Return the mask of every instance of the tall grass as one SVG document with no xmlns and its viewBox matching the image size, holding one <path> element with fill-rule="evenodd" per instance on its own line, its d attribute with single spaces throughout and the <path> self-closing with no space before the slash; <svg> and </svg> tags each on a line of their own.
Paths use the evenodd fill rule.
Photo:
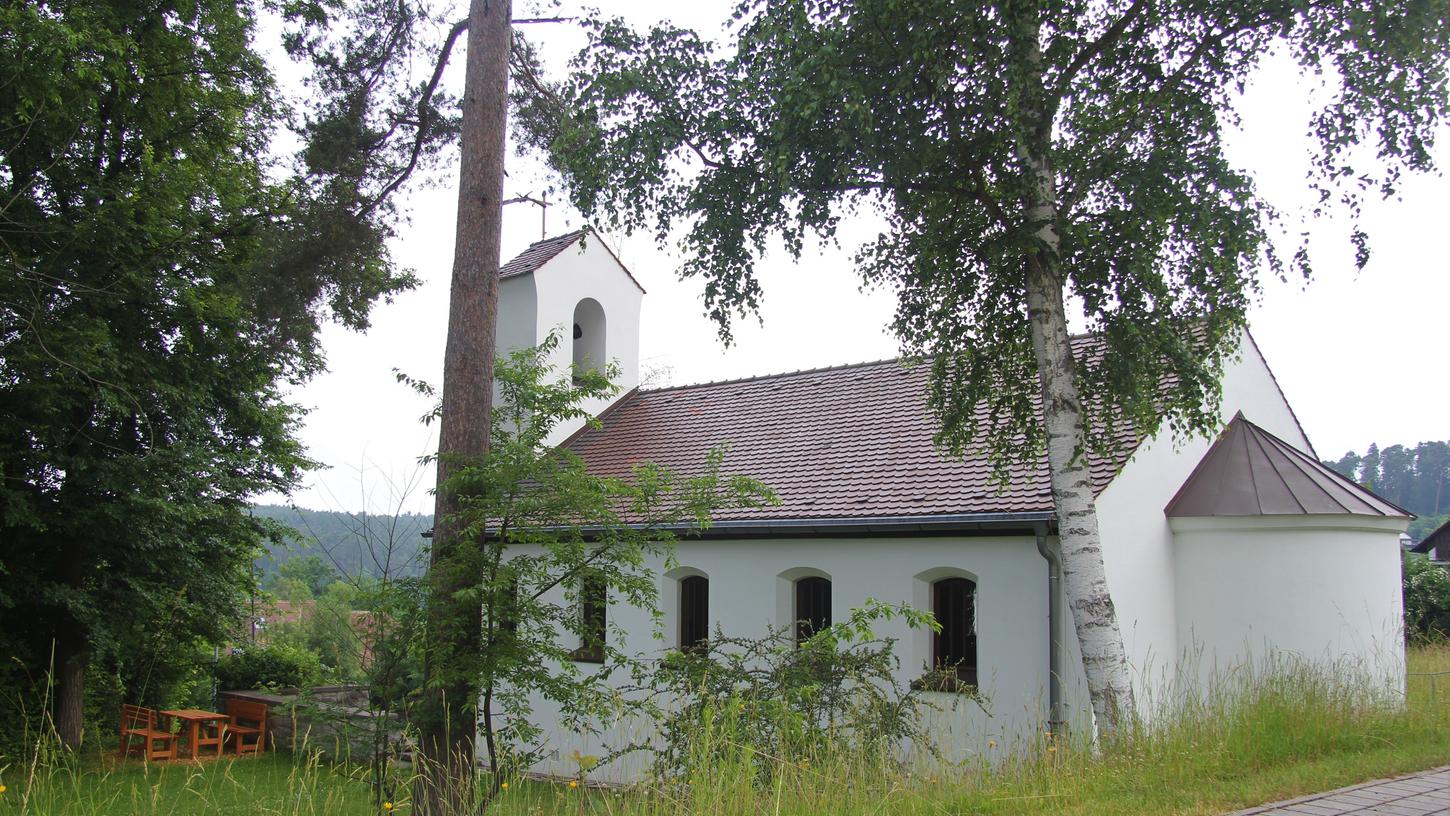
<svg viewBox="0 0 1450 816">
<path fill-rule="evenodd" d="M 1131 729 L 1118 743 L 1096 750 L 1081 737 L 1058 741 L 1043 735 L 1033 747 L 1000 764 L 904 765 L 874 751 L 835 746 L 790 761 L 749 743 L 727 711 L 705 719 L 690 737 L 691 771 L 685 778 L 616 790 L 512 780 L 490 805 L 490 812 L 515 816 L 562 814 L 744 816 L 825 814 L 844 816 L 967 814 L 1217 814 L 1259 803 L 1450 762 L 1450 675 L 1436 678 L 1434 699 L 1427 673 L 1450 670 L 1450 644 L 1411 649 L 1407 697 L 1401 701 L 1367 693 L 1340 674 L 1286 662 L 1258 672 L 1242 672 L 1209 694 L 1183 697 L 1166 706 L 1154 726 Z M 9 790 L 0 796 L 0 812 L 65 816 L 186 813 L 322 816 L 379 812 L 363 774 L 284 754 L 204 763 L 159 763 L 95 758 L 79 762 L 54 752 L 40 751 L 32 764 L 14 763 L 0 771 Z M 399 801 L 394 812 L 408 813 L 406 801 Z"/>
</svg>

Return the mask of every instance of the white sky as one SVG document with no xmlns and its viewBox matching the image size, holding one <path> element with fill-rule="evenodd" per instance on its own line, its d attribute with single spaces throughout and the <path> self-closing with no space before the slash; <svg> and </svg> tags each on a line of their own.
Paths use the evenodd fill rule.
<svg viewBox="0 0 1450 816">
<path fill-rule="evenodd" d="M 1251 330 L 1320 456 L 1334 459 L 1349 449 L 1450 438 L 1444 338 L 1450 292 L 1446 247 L 1436 242 L 1450 227 L 1450 180 L 1424 176 L 1404 183 L 1400 200 L 1369 205 L 1364 219 L 1374 256 L 1365 271 L 1355 272 L 1347 222 L 1329 221 L 1310 225 L 1313 282 L 1265 280 L 1263 295 L 1251 316 Z M 292 396 L 310 411 L 301 435 L 312 457 L 328 467 L 313 473 L 292 501 L 316 509 L 431 512 L 433 476 L 415 464 L 436 442 L 433 430 L 418 423 L 428 404 L 393 379 L 392 368 L 438 384 L 441 376 L 454 231 L 455 196 L 452 171 L 433 189 L 415 189 L 408 198 L 412 217 L 393 247 L 397 259 L 421 277 L 422 286 L 374 309 L 372 329 L 361 335 L 330 325 L 322 335 L 330 369 Z M 758 269 L 765 292 L 760 324 L 740 322 L 734 347 L 723 348 L 703 311 L 700 282 L 677 280 L 672 247 L 657 247 L 647 236 L 609 240 L 646 290 L 641 332 L 642 370 L 665 368 L 673 385 L 893 357 L 899 351 L 887 328 L 895 302 L 889 291 L 862 292 L 850 262 L 850 245 L 810 252 L 798 266 L 783 252 L 767 257 Z M 1291 61 L 1272 61 L 1239 104 L 1244 126 L 1230 143 L 1230 158 L 1253 172 L 1264 196 L 1285 211 L 1301 213 L 1307 197 L 1306 92 Z M 669 3 L 616 0 L 595 5 L 642 26 L 666 16 L 705 33 L 717 31 L 729 8 L 720 2 Z M 530 26 L 527 32 L 557 71 L 583 43 L 572 25 Z M 530 205 L 505 208 L 504 261 L 539 237 L 539 212 Z M 506 194 L 537 193 L 545 185 L 536 162 L 511 156 Z M 548 213 L 548 232 L 557 234 L 580 225 L 579 215 L 555 206 Z M 842 229 L 843 236 L 871 237 L 876 227 L 866 220 Z M 1442 166 L 1450 163 L 1449 130 L 1437 154 Z M 461 83 L 462 54 L 455 54 L 450 73 Z"/>
</svg>

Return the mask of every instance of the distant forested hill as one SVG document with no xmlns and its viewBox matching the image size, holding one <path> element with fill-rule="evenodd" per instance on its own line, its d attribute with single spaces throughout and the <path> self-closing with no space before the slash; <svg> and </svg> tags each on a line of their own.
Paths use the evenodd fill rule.
<svg viewBox="0 0 1450 816">
<path fill-rule="evenodd" d="M 1375 491 L 1379 495 L 1405 508 L 1417 516 L 1408 533 L 1417 541 L 1450 518 L 1450 441 L 1421 442 L 1413 447 L 1397 445 L 1382 449 L 1372 443 L 1363 455 L 1350 451 L 1337 461 L 1325 461 L 1325 465 Z"/>
<path fill-rule="evenodd" d="M 279 564 L 293 558 L 316 555 L 341 573 L 350 576 L 364 575 L 380 576 L 385 569 L 393 575 L 419 575 L 425 571 L 427 560 L 422 533 L 432 528 L 432 514 L 408 514 L 388 516 L 312 510 L 273 505 L 257 505 L 252 510 L 256 516 L 278 520 L 297 531 L 295 540 L 256 562 L 265 577 L 273 574 Z"/>
</svg>

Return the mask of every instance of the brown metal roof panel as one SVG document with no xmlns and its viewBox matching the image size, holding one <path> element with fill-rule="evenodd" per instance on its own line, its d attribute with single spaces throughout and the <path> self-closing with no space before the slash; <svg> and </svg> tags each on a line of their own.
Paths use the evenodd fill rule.
<svg viewBox="0 0 1450 816">
<path fill-rule="evenodd" d="M 1380 516 L 1408 516 L 1405 511 L 1345 479 L 1311 457 L 1250 422 L 1241 413 L 1235 416 L 1164 511 L 1169 517 L 1340 514 Z"/>
</svg>

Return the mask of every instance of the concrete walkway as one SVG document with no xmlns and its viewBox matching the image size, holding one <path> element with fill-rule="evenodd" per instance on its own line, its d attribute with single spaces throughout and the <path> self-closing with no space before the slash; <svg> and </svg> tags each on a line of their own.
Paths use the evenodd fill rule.
<svg viewBox="0 0 1450 816">
<path fill-rule="evenodd" d="M 1450 814 L 1450 765 L 1440 768 L 1391 779 L 1378 780 L 1336 790 L 1243 810 L 1228 816 L 1346 816 L 1362 814 L 1380 816 L 1431 816 L 1435 814 Z"/>
</svg>

